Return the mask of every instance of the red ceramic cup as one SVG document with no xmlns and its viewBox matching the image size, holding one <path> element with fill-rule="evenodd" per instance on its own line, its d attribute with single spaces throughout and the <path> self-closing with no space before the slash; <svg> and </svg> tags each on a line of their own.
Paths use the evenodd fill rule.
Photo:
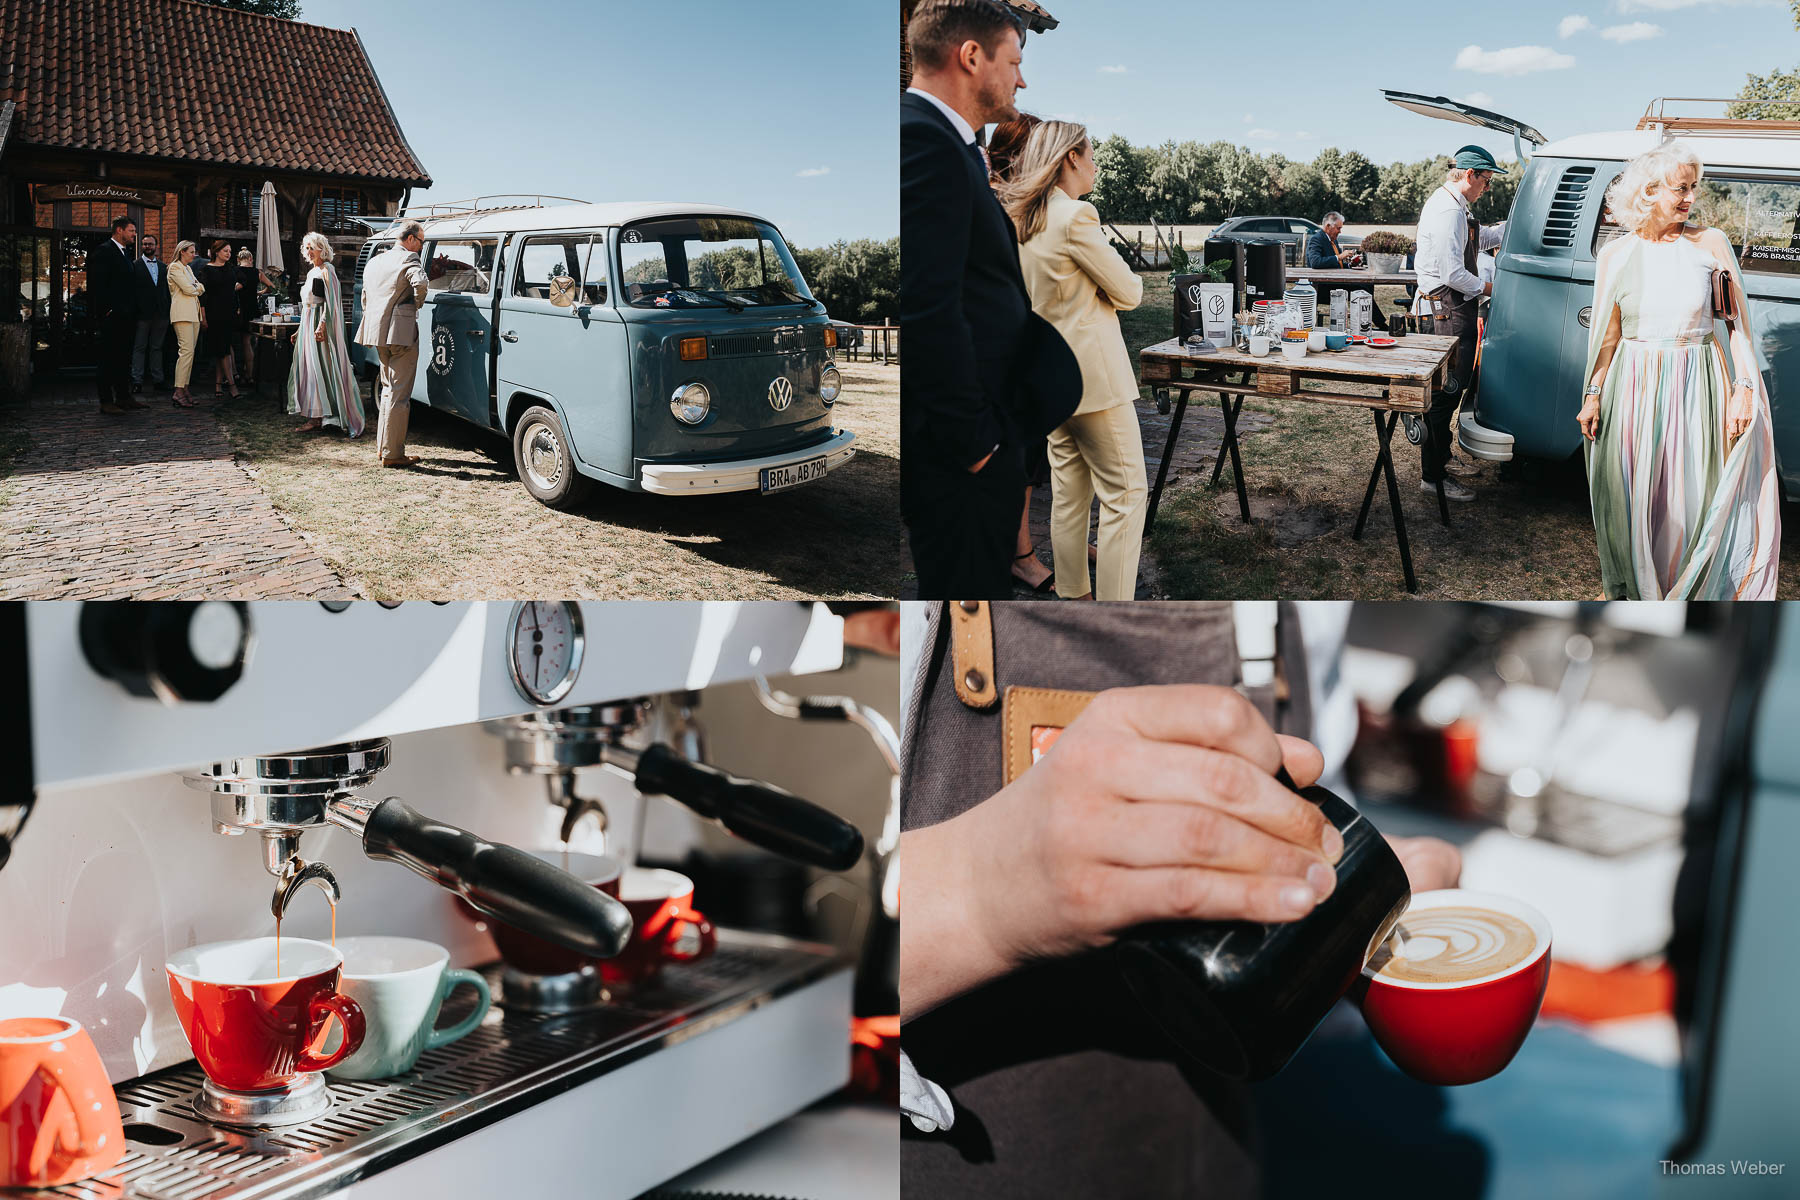
<svg viewBox="0 0 1800 1200">
<path fill-rule="evenodd" d="M 207 944 L 175 952 L 165 966 L 177 1017 L 203 1071 L 218 1087 L 241 1092 L 271 1091 L 287 1087 L 302 1073 L 324 1071 L 356 1051 L 363 1042 L 366 1018 L 355 1002 L 337 991 L 343 959 L 334 946 L 293 936 L 280 939 L 280 973 L 276 969 L 276 938 L 266 937 Z M 344 1038 L 334 1051 L 320 1054 L 328 1021 L 333 1015 L 342 1023 Z"/>
<path fill-rule="evenodd" d="M 1530 927 L 1535 939 L 1532 949 L 1519 961 L 1490 973 L 1454 982 L 1422 982 L 1393 979 L 1366 967 L 1357 985 L 1364 1017 L 1378 1044 L 1400 1068 L 1423 1082 L 1442 1085 L 1468 1084 L 1492 1077 L 1508 1065 L 1532 1028 L 1544 996 L 1550 971 L 1551 928 L 1541 913 L 1515 898 L 1491 893 L 1451 889 L 1415 894 L 1408 908 L 1409 916 L 1436 908 L 1465 907 L 1493 910 L 1516 918 Z"/>
<path fill-rule="evenodd" d="M 502 961 L 517 970 L 530 974 L 567 974 L 599 961 L 484 915 L 478 918 L 486 922 Z M 621 863 L 608 857 L 556 850 L 534 850 L 528 852 L 538 859 L 566 871 L 594 887 L 616 898 L 620 895 Z"/>
<path fill-rule="evenodd" d="M 47 1188 L 102 1174 L 116 1165 L 125 1153 L 125 1142 L 117 1103 L 98 1053 L 78 1021 L 61 1017 L 23 1017 L 0 1020 L 0 1188 Z"/>
<path fill-rule="evenodd" d="M 674 871 L 633 867 L 625 870 L 618 895 L 633 916 L 634 926 L 630 941 L 620 955 L 601 963 L 602 977 L 610 983 L 639 983 L 654 977 L 666 963 L 696 961 L 714 952 L 717 936 L 711 923 L 693 907 L 694 884 L 688 877 Z"/>
</svg>

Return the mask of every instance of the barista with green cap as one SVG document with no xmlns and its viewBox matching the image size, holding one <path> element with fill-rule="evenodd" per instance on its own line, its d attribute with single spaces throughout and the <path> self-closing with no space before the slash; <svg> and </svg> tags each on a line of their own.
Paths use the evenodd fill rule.
<svg viewBox="0 0 1800 1200">
<path fill-rule="evenodd" d="M 1435 492 L 1441 480 L 1446 498 L 1471 502 L 1476 496 L 1473 490 L 1445 472 L 1471 473 L 1475 468 L 1451 463 L 1450 425 L 1475 362 L 1478 300 L 1491 292 L 1491 283 L 1482 283 L 1477 266 L 1477 254 L 1500 245 L 1506 222 L 1481 227 L 1471 213 L 1471 206 L 1486 193 L 1493 175 L 1504 172 L 1487 149 L 1468 144 L 1457 151 L 1444 184 L 1426 201 L 1419 220 L 1415 264 L 1418 285 L 1414 313 L 1432 315 L 1436 334 L 1458 336 L 1459 342 L 1444 389 L 1433 396 L 1422 442 L 1422 491 Z"/>
</svg>

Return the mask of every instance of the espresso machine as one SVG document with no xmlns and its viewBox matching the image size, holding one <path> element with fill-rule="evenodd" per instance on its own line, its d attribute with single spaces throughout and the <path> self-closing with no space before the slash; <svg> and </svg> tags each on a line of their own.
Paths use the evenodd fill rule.
<svg viewBox="0 0 1800 1200">
<path fill-rule="evenodd" d="M 732 776 L 652 738 L 657 712 L 688 713 L 706 687 L 760 676 L 833 671 L 843 659 L 841 623 L 821 606 L 784 603 L 267 604 L 48 603 L 0 608 L 0 669 L 27 706 L 7 732 L 13 767 L 0 803 L 0 1017 L 59 1012 L 89 1029 L 114 1084 L 129 1147 L 117 1170 L 61 1194 L 146 1197 L 464 1194 L 524 1185 L 534 1192 L 633 1197 L 840 1089 L 848 1077 L 852 961 L 826 946 L 722 927 L 711 958 L 668 970 L 654 988 L 561 1011 L 506 1001 L 509 983 L 490 965 L 501 1001 L 474 1032 L 392 1080 L 312 1080 L 320 1095 L 225 1094 L 200 1074 L 171 1011 L 162 963 L 178 947 L 269 932 L 271 916 L 301 937 L 370 931 L 434 939 L 471 966 L 494 959 L 481 921 L 499 920 L 594 959 L 616 954 L 631 933 L 631 914 L 615 899 L 527 851 L 565 844 L 576 819 L 596 814 L 612 854 L 640 836 L 646 796 L 666 797 L 751 843 L 833 872 L 863 865 L 863 837 L 853 824 L 778 787 Z M 588 790 L 577 789 L 575 770 L 604 766 Z M 441 1021 L 460 1017 L 453 995 Z"/>
</svg>

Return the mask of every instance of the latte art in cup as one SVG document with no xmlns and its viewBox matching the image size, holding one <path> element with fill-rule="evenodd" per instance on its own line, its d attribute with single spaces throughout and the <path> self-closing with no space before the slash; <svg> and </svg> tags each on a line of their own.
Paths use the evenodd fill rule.
<svg viewBox="0 0 1800 1200">
<path fill-rule="evenodd" d="M 1368 970 L 1378 978 L 1417 983 L 1457 983 L 1500 973 L 1528 959 L 1538 947 L 1533 927 L 1518 918 L 1495 910 L 1465 906 L 1447 906 L 1409 912 L 1400 919 L 1393 935 L 1370 960 Z"/>
</svg>

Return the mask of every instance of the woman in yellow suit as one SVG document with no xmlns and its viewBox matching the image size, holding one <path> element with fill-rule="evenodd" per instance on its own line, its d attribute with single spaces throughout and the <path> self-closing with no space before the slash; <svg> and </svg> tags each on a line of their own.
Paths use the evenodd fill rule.
<svg viewBox="0 0 1800 1200">
<path fill-rule="evenodd" d="M 1033 131 L 1002 198 L 1019 234 L 1021 265 L 1034 310 L 1053 325 L 1073 349 L 1082 372 L 1083 392 L 1076 414 L 1049 435 L 1048 454 L 1052 476 L 1052 545 L 1058 595 L 1067 599 L 1129 600 L 1134 599 L 1147 491 L 1141 436 L 1135 406 L 1139 387 L 1116 313 L 1136 308 L 1142 299 L 1142 283 L 1104 237 L 1095 207 L 1078 198 L 1092 190 L 1096 173 L 1088 131 L 1079 124 L 1047 120 Z M 1089 586 L 1087 543 L 1090 509 L 1097 495 L 1100 507 L 1094 587 Z"/>
<path fill-rule="evenodd" d="M 171 294 L 170 322 L 177 335 L 178 352 L 172 401 L 176 406 L 190 408 L 197 406 L 189 390 L 200 317 L 199 298 L 205 287 L 195 278 L 191 265 L 198 250 L 192 241 L 184 240 L 178 244 L 175 259 L 169 266 L 168 283 Z"/>
</svg>

